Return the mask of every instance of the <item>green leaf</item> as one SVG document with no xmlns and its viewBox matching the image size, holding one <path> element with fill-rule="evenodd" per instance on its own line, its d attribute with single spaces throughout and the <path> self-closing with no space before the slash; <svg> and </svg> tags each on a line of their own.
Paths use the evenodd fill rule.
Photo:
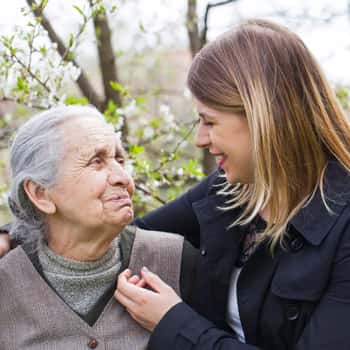
<svg viewBox="0 0 350 350">
<path fill-rule="evenodd" d="M 143 24 L 140 22 L 139 24 L 139 28 L 141 32 L 146 33 L 146 30 Z"/>
<path fill-rule="evenodd" d="M 128 90 L 125 88 L 119 83 L 114 81 L 111 81 L 109 82 L 111 87 L 112 87 L 112 89 L 120 93 L 121 95 L 126 96 L 128 95 Z"/>
<path fill-rule="evenodd" d="M 42 0 L 40 4 L 40 7 L 41 11 L 44 10 L 48 3 L 48 0 Z"/>
<path fill-rule="evenodd" d="M 79 6 L 75 5 L 73 5 L 73 7 L 79 14 L 85 18 L 86 18 L 86 17 L 83 11 Z"/>
<path fill-rule="evenodd" d="M 74 59 L 74 53 L 70 51 L 71 52 L 68 52 L 66 56 L 66 60 L 70 61 Z"/>
<path fill-rule="evenodd" d="M 86 105 L 89 103 L 88 99 L 84 97 L 81 97 L 67 96 L 65 100 L 65 104 L 69 105 L 73 105 L 77 104 Z"/>
<path fill-rule="evenodd" d="M 144 153 L 145 150 L 143 146 L 138 146 L 140 145 L 132 144 L 134 145 L 130 145 L 129 150 L 130 155 L 136 155 Z"/>
<path fill-rule="evenodd" d="M 20 77 L 17 78 L 17 89 L 18 91 L 29 92 L 29 86 L 24 79 L 24 78 L 20 76 Z"/>
<path fill-rule="evenodd" d="M 44 55 L 48 54 L 47 53 L 47 48 L 44 46 L 43 45 L 40 49 L 40 52 Z"/>
<path fill-rule="evenodd" d="M 74 36 L 71 32 L 69 39 L 68 47 L 71 48 L 73 46 L 74 42 Z"/>
<path fill-rule="evenodd" d="M 155 129 L 157 129 L 160 125 L 160 120 L 158 119 L 153 119 L 150 121 L 150 125 Z"/>
<path fill-rule="evenodd" d="M 147 100 L 146 98 L 142 96 L 139 96 L 135 98 L 136 104 L 139 106 L 144 104 L 148 101 Z"/>
</svg>

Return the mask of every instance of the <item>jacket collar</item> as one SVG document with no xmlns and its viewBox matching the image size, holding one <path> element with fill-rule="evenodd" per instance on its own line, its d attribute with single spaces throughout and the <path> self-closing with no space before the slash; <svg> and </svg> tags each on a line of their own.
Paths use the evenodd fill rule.
<svg viewBox="0 0 350 350">
<path fill-rule="evenodd" d="M 348 203 L 350 199 L 350 174 L 340 165 L 338 161 L 331 159 L 328 163 L 325 174 L 324 181 L 324 197 L 328 206 L 332 212 L 328 211 L 322 199 L 320 189 L 317 190 L 314 196 L 307 206 L 301 209 L 295 217 L 291 220 L 290 224 L 310 243 L 314 245 L 319 245 L 334 225 L 338 217 L 344 208 Z"/>
</svg>

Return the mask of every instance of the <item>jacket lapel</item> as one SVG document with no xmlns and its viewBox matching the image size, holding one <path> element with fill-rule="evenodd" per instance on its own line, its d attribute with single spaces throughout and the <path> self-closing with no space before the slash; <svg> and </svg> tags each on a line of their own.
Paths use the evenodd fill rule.
<svg viewBox="0 0 350 350">
<path fill-rule="evenodd" d="M 225 198 L 217 195 L 212 195 L 194 203 L 193 207 L 200 225 L 201 235 L 200 249 L 203 259 L 207 261 L 209 282 L 213 285 L 210 304 L 215 305 L 213 312 L 214 322 L 221 326 L 225 325 L 225 320 L 227 305 L 227 300 L 230 277 L 238 252 L 239 244 L 242 233 L 237 227 L 233 228 L 228 228 L 237 216 L 238 212 L 234 210 L 224 210 L 217 208 L 225 206 Z"/>
<path fill-rule="evenodd" d="M 245 264 L 238 279 L 237 288 L 238 301 L 240 317 L 245 336 L 246 342 L 250 344 L 257 344 L 258 332 L 258 327 L 262 305 L 269 289 L 274 272 L 280 259 L 281 251 L 279 248 L 272 256 L 267 245 L 266 244 L 262 244 Z"/>
</svg>

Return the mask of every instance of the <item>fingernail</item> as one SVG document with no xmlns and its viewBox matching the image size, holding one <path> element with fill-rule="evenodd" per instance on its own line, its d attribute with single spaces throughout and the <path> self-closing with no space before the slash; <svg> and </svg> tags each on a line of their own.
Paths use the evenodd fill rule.
<svg viewBox="0 0 350 350">
<path fill-rule="evenodd" d="M 143 272 L 149 272 L 149 269 L 145 266 L 143 266 L 142 269 Z"/>
</svg>

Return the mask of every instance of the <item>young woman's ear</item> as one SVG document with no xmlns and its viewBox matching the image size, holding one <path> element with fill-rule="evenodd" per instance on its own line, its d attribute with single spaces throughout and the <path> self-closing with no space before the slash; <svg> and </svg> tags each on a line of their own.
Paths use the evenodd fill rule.
<svg viewBox="0 0 350 350">
<path fill-rule="evenodd" d="M 50 198 L 48 190 L 44 188 L 40 185 L 30 180 L 25 180 L 23 183 L 23 187 L 28 197 L 33 204 L 42 212 L 46 214 L 54 214 L 56 211 L 56 206 L 54 202 Z"/>
</svg>

